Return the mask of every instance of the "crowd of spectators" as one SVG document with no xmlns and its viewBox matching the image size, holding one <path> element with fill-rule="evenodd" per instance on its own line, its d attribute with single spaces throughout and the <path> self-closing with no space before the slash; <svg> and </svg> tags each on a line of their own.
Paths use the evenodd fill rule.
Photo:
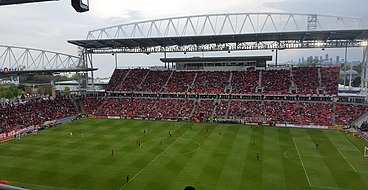
<svg viewBox="0 0 368 190">
<path fill-rule="evenodd" d="M 119 91 L 121 86 L 121 84 L 122 82 L 129 70 L 123 69 L 115 69 L 107 86 L 106 91 Z"/>
<path fill-rule="evenodd" d="M 368 106 L 364 105 L 343 104 L 342 104 L 337 104 L 336 107 L 335 117 L 336 119 L 336 123 L 344 125 L 348 125 L 352 122 L 356 120 L 361 116 L 367 112 L 368 112 Z"/>
<path fill-rule="evenodd" d="M 318 69 L 315 67 L 294 67 L 293 69 L 292 67 L 293 78 L 295 82 L 295 87 L 296 85 L 299 94 L 317 94 L 317 89 L 319 86 L 318 73 Z"/>
<path fill-rule="evenodd" d="M 235 94 L 251 94 L 256 92 L 256 87 L 259 86 L 259 71 L 234 71 L 233 73 L 231 85 L 232 87 L 232 93 Z"/>
<path fill-rule="evenodd" d="M 151 116 L 152 118 L 167 119 L 171 119 L 175 120 L 178 119 L 178 114 L 185 101 L 186 100 L 180 99 L 159 99 L 161 100 L 157 100 L 157 102 L 151 110 Z"/>
<path fill-rule="evenodd" d="M 286 123 L 299 123 L 300 121 L 298 115 L 299 117 L 299 115 L 296 102 L 290 102 L 276 101 L 274 102 L 265 102 L 265 106 L 264 115 L 268 118 L 267 120 L 273 123 L 279 123 L 277 122 Z"/>
<path fill-rule="evenodd" d="M 186 93 L 188 89 L 192 84 L 196 74 L 196 72 L 173 72 L 173 73 L 170 79 L 167 84 L 165 92 L 174 93 Z"/>
<path fill-rule="evenodd" d="M 291 79 L 290 70 L 265 70 L 267 71 L 262 71 L 262 81 L 263 93 L 270 94 L 287 94 L 289 93 L 289 89 L 291 86 Z"/>
<path fill-rule="evenodd" d="M 215 103 L 216 107 L 214 114 L 214 118 L 225 118 L 226 116 L 227 111 L 229 103 L 230 102 L 226 100 L 222 100 L 220 101 Z"/>
<path fill-rule="evenodd" d="M 41 125 L 47 121 L 65 118 L 66 117 L 76 115 L 77 111 L 75 104 L 70 99 L 58 98 L 55 99 L 51 97 L 50 98 L 36 99 L 30 99 L 25 102 L 17 104 L 10 104 L 0 109 L 0 133 L 6 132 L 11 130 L 15 127 L 20 127 L 20 128 L 38 125 Z"/>
<path fill-rule="evenodd" d="M 146 75 L 149 71 L 148 69 L 132 69 L 125 78 L 125 79 L 122 83 L 120 90 L 120 91 L 125 92 L 132 92 L 138 89 L 140 84 L 141 84 L 144 79 Z"/>
<path fill-rule="evenodd" d="M 214 104 L 214 100 L 200 100 L 202 101 L 198 101 L 198 102 L 195 109 L 193 114 L 192 117 L 197 118 L 207 119 L 212 117 L 212 114 L 214 110 L 215 105 Z"/>
<path fill-rule="evenodd" d="M 306 125 L 310 124 L 325 125 L 331 125 L 332 123 L 333 105 L 330 103 L 320 103 L 300 102 L 299 107 L 300 115 L 302 120 L 302 124 Z"/>
<path fill-rule="evenodd" d="M 257 70 L 241 71 L 171 71 L 167 70 L 165 71 L 142 69 L 116 69 L 107 87 L 107 91 L 138 92 L 159 93 L 163 92 L 168 93 L 182 93 L 211 94 L 246 94 L 261 93 L 255 89 L 259 87 L 263 89 L 263 94 L 285 94 L 296 93 L 290 91 L 290 87 L 295 87 L 297 93 L 306 95 L 320 93 L 319 89 L 324 89 L 324 93 L 330 95 L 336 95 L 338 87 L 339 67 L 293 67 L 292 69 L 272 70 L 265 70 L 261 71 Z"/>
<path fill-rule="evenodd" d="M 232 119 L 251 118 L 259 118 L 263 117 L 264 113 L 263 107 L 261 102 L 259 101 L 243 101 L 241 100 L 237 101 L 233 100 L 230 104 L 230 108 L 229 112 L 228 117 Z"/>
<path fill-rule="evenodd" d="M 230 72 L 227 72 L 218 71 L 214 72 L 198 72 L 195 81 L 194 85 L 190 92 L 194 93 L 207 94 L 216 94 L 225 93 L 225 88 L 229 83 L 230 76 Z"/>
<path fill-rule="evenodd" d="M 324 88 L 325 94 L 332 95 L 337 95 L 338 89 L 338 85 L 340 68 L 338 67 L 321 67 L 320 71 L 321 73 L 321 88 Z"/>
<path fill-rule="evenodd" d="M 139 91 L 144 92 L 156 93 L 160 93 L 162 88 L 163 88 L 167 81 L 171 73 L 170 71 L 150 71 L 147 76 L 145 80 L 143 82 L 139 90 Z"/>
</svg>

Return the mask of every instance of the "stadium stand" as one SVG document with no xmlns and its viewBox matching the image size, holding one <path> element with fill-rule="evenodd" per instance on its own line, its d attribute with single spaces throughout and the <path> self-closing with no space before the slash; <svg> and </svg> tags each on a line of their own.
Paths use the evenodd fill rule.
<svg viewBox="0 0 368 190">
<path fill-rule="evenodd" d="M 116 117 L 132 119 L 185 120 L 193 120 L 202 119 L 206 121 L 233 121 L 245 123 L 259 123 L 271 125 L 283 124 L 327 126 L 332 125 L 349 125 L 368 111 L 368 104 L 347 103 L 348 97 L 335 98 L 337 94 L 337 82 L 340 68 L 334 67 L 300 67 L 296 68 L 277 70 L 221 71 L 186 71 L 164 70 L 134 69 L 115 69 L 107 88 L 107 94 L 101 94 L 97 97 L 82 97 L 75 103 L 70 99 L 65 98 L 35 99 L 23 104 L 6 104 L 0 111 L 0 132 L 2 133 L 18 127 L 24 127 L 41 124 L 47 121 L 66 117 L 77 114 L 76 104 L 84 114 L 100 117 Z M 298 94 L 294 95 L 290 93 L 290 87 L 296 87 Z M 261 93 L 257 92 L 257 88 L 264 89 Z M 323 95 L 319 92 L 323 88 Z"/>
<path fill-rule="evenodd" d="M 77 112 L 75 104 L 69 99 L 63 98 L 37 99 L 32 99 L 27 102 L 23 103 L 15 104 L 11 104 L 7 105 L 0 110 L 0 134 L 17 128 L 22 128 L 36 125 L 40 125 L 47 121 L 64 118 L 70 116 L 76 115 Z"/>
<path fill-rule="evenodd" d="M 318 82 L 318 71 L 316 67 L 296 67 L 292 68 L 293 77 L 299 94 L 317 94 L 317 89 L 319 85 Z"/>
<path fill-rule="evenodd" d="M 255 93 L 256 91 L 256 87 L 259 86 L 259 71 L 234 71 L 233 73 L 232 82 L 231 80 L 232 92 L 234 94 L 248 94 Z"/>
<path fill-rule="evenodd" d="M 289 89 L 291 85 L 290 74 L 290 70 L 265 70 L 267 71 L 262 71 L 262 87 L 264 87 L 263 93 L 270 94 L 287 94 L 289 93 Z"/>
</svg>

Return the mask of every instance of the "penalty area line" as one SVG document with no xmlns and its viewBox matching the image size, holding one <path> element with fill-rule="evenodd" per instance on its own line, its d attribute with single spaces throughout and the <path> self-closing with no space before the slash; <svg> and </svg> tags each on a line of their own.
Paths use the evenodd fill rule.
<svg viewBox="0 0 368 190">
<path fill-rule="evenodd" d="M 135 175 L 130 179 L 128 183 L 126 183 L 122 186 L 120 186 L 122 187 L 118 189 L 121 190 L 125 187 L 135 178 L 142 172 L 152 163 L 165 152 L 174 144 L 187 132 L 188 132 L 188 130 L 185 132 L 179 137 L 171 144 L 163 151 L 153 159 L 143 168 Z"/>
</svg>

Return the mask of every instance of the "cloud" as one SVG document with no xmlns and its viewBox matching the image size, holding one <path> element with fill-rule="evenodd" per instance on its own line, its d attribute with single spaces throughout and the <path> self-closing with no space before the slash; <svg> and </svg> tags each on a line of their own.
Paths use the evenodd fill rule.
<svg viewBox="0 0 368 190">
<path fill-rule="evenodd" d="M 343 0 L 282 0 L 284 1 L 273 2 L 269 2 L 262 4 L 266 7 L 277 9 L 287 12 L 300 13 L 312 13 L 332 15 L 341 16 L 348 16 L 361 17 L 367 19 L 367 13 L 366 13 L 368 5 L 368 0 L 349 0 L 351 1 Z"/>
<path fill-rule="evenodd" d="M 210 14 L 218 13 L 257 12 L 285 12 L 331 14 L 331 15 L 367 17 L 366 10 L 368 4 L 368 0 L 353 0 L 349 1 L 345 0 L 183 0 L 179 1 L 171 0 L 90 0 L 90 11 L 81 14 L 76 12 L 70 5 L 70 0 L 62 0 L 42 3 L 27 4 L 7 6 L 0 6 L 0 44 L 30 47 L 77 55 L 77 47 L 68 43 L 67 40 L 76 39 L 85 39 L 87 35 L 88 31 L 115 25 L 147 20 L 171 17 Z M 158 59 L 163 54 L 152 54 L 148 56 L 140 54 L 134 55 L 123 55 L 119 56 L 119 66 L 146 65 L 153 65 L 161 64 Z M 110 75 L 114 67 L 114 58 L 110 55 L 98 56 L 94 60 L 94 64 L 102 69 L 95 74 L 98 76 L 106 76 Z M 285 53 L 280 53 L 280 62 L 298 58 L 302 55 L 317 54 L 322 54 L 323 52 L 305 50 Z M 361 50 L 358 50 L 357 57 L 353 57 L 354 53 L 349 51 L 349 60 L 357 59 L 361 59 Z M 239 55 L 247 55 L 268 53 L 270 52 L 240 52 Z M 183 54 L 173 54 L 169 56 L 183 56 Z M 339 54 L 342 58 L 341 51 L 335 51 Z M 214 55 L 222 55 L 219 53 L 214 53 Z M 187 56 L 193 56 L 197 54 L 190 54 Z M 335 55 L 331 52 L 331 57 Z M 210 52 L 205 55 L 210 56 Z"/>
</svg>

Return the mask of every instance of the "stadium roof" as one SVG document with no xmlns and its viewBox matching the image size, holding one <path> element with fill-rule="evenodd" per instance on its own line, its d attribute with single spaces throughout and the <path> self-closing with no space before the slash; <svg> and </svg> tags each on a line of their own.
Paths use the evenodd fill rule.
<svg viewBox="0 0 368 190">
<path fill-rule="evenodd" d="M 99 69 L 97 68 L 66 68 L 64 69 L 52 69 L 34 70 L 10 70 L 6 73 L 4 71 L 0 70 L 0 74 L 19 74 L 34 73 L 55 73 L 72 72 L 78 72 L 85 71 L 83 72 L 91 71 L 95 71 Z"/>
<path fill-rule="evenodd" d="M 0 0 L 0 6 L 3 5 L 21 4 L 26 3 L 44 2 L 45 1 L 59 1 L 57 0 Z"/>
<path fill-rule="evenodd" d="M 234 61 L 270 61 L 272 60 L 272 56 L 246 56 L 248 57 L 243 56 L 241 57 L 200 57 L 182 58 L 161 58 L 159 59 L 163 62 L 176 62 L 174 63 L 183 62 L 189 63 L 192 62 L 192 63 L 199 62 L 209 62 Z"/>
<path fill-rule="evenodd" d="M 138 48 L 143 51 L 132 51 L 128 53 L 144 53 L 144 50 L 155 47 L 161 47 L 180 46 L 185 46 L 194 45 L 199 46 L 207 44 L 225 44 L 232 43 L 237 44 L 254 42 L 255 43 L 262 43 L 273 42 L 275 46 L 259 46 L 255 49 L 270 49 L 281 48 L 285 49 L 292 48 L 303 48 L 328 47 L 329 42 L 333 42 L 333 47 L 358 46 L 352 44 L 338 43 L 336 42 L 357 41 L 363 41 L 368 40 L 368 29 L 358 29 L 356 30 L 344 30 L 322 31 L 311 31 L 289 32 L 258 33 L 242 34 L 216 35 L 192 36 L 163 37 L 143 38 L 108 39 L 75 40 L 69 40 L 68 42 L 72 44 L 86 48 L 90 50 L 101 50 L 101 52 L 97 51 L 93 51 L 90 53 L 111 53 L 110 51 L 106 52 L 105 49 L 116 49 L 120 48 L 125 49 L 136 49 Z M 292 40 L 294 45 L 296 42 L 302 44 L 300 45 L 281 47 L 280 45 L 290 43 Z M 214 49 L 214 51 L 227 50 L 225 49 Z M 151 50 L 147 52 L 159 52 Z M 161 50 L 160 52 L 168 51 L 166 50 Z M 304 42 L 308 42 L 304 46 Z M 183 51 L 191 51 L 189 50 L 181 50 Z M 321 44 L 316 44 L 317 43 L 323 43 Z M 179 48 L 175 50 L 180 50 Z M 196 51 L 201 51 L 197 49 Z"/>
</svg>

